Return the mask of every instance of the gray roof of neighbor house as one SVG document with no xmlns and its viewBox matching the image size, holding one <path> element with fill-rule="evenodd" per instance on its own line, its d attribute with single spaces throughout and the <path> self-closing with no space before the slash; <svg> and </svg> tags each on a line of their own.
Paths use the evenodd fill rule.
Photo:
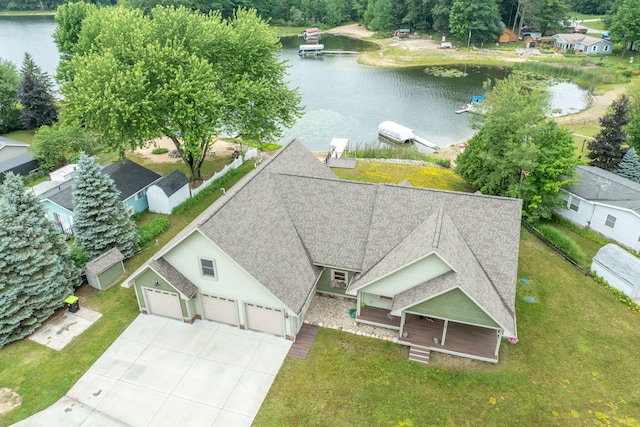
<svg viewBox="0 0 640 427">
<path fill-rule="evenodd" d="M 122 260 L 124 260 L 124 257 L 118 248 L 114 247 L 86 264 L 85 269 L 88 272 L 95 275 L 98 275 Z"/>
<path fill-rule="evenodd" d="M 174 170 L 174 171 L 158 180 L 154 185 L 160 188 L 164 192 L 167 197 L 172 195 L 189 183 L 189 181 L 185 174 L 178 170 Z"/>
<path fill-rule="evenodd" d="M 335 267 L 358 272 L 353 286 L 363 285 L 433 252 L 435 243 L 438 254 L 457 271 L 454 283 L 467 282 L 460 286 L 506 328 L 515 334 L 515 286 L 519 245 L 521 200 L 393 185 L 373 184 L 340 180 L 299 142 L 294 140 L 230 190 L 156 255 L 160 257 L 195 230 L 209 238 L 294 312 L 299 313 L 313 288 L 322 267 Z M 416 303 L 432 294 L 432 280 L 404 297 Z M 229 232 L 229 225 L 237 222 L 240 217 L 244 232 Z"/>
<path fill-rule="evenodd" d="M 599 263 L 616 275 L 633 286 L 640 284 L 640 259 L 626 251 L 626 250 L 615 244 L 608 244 L 599 249 L 593 260 Z"/>
<path fill-rule="evenodd" d="M 618 207 L 635 211 L 640 214 L 640 184 L 633 181 L 610 172 L 593 166 L 576 166 L 576 179 L 578 183 L 571 187 L 566 187 L 565 190 L 588 201 L 595 202 Z"/>
<path fill-rule="evenodd" d="M 608 44 L 614 44 L 609 40 L 586 35 L 581 33 L 568 33 L 566 34 L 555 34 L 554 37 L 558 37 L 562 39 L 565 43 L 581 43 L 586 45 L 590 45 L 595 44 L 599 42 L 605 42 Z"/>
<path fill-rule="evenodd" d="M 29 147 L 29 144 L 28 144 L 18 141 L 4 137 L 0 136 L 0 150 L 6 146 L 8 146 Z"/>
<path fill-rule="evenodd" d="M 161 178 L 159 174 L 148 169 L 128 159 L 124 159 L 107 165 L 103 167 L 102 172 L 112 178 L 120 193 L 119 200 L 124 201 Z M 72 187 L 75 180 L 71 179 L 41 194 L 40 197 L 43 200 L 47 199 L 58 205 L 63 207 L 71 212 L 73 211 L 73 206 Z"/>
<path fill-rule="evenodd" d="M 26 174 L 38 168 L 39 164 L 33 157 L 33 151 L 26 151 L 28 152 L 19 155 L 15 157 L 0 162 L 0 182 L 2 182 L 4 178 L 4 174 L 9 173 L 7 172 L 12 171 L 16 174 Z"/>
</svg>

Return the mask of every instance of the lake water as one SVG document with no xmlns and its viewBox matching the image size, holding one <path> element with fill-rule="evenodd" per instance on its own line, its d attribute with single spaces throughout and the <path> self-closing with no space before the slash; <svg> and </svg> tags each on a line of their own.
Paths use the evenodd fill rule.
<svg viewBox="0 0 640 427">
<path fill-rule="evenodd" d="M 463 77 L 443 77 L 425 73 L 424 68 L 392 70 L 358 64 L 356 55 L 326 55 L 319 57 L 298 57 L 298 46 L 305 43 L 301 37 L 282 38 L 282 58 L 290 62 L 289 83 L 301 89 L 306 114 L 290 129 L 285 130 L 281 143 L 296 137 L 312 151 L 327 151 L 330 140 L 335 137 L 349 138 L 352 148 L 358 145 L 378 144 L 377 127 L 381 121 L 391 120 L 413 129 L 416 134 L 440 146 L 445 146 L 462 142 L 474 134 L 470 126 L 471 114 L 454 114 L 471 96 L 482 94 L 482 84 L 488 79 L 504 78 L 508 72 L 500 69 L 481 67 L 457 67 L 458 71 L 468 73 Z M 56 23 L 52 16 L 2 16 L 0 20 L 0 57 L 11 60 L 20 68 L 25 52 L 29 52 L 40 67 L 53 76 L 59 60 L 59 55 L 52 38 Z M 588 93 L 571 83 L 563 83 L 550 88 L 553 95 L 552 107 L 561 109 L 565 114 L 578 111 L 586 107 L 589 101 Z M 320 40 L 327 50 L 362 51 L 377 48 L 372 44 L 343 37 L 329 35 Z"/>
</svg>

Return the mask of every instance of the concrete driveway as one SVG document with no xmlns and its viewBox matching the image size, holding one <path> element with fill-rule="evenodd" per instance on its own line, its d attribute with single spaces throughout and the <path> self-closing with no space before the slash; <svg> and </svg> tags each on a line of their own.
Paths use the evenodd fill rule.
<svg viewBox="0 0 640 427">
<path fill-rule="evenodd" d="M 285 339 L 262 333 L 244 330 L 208 321 L 197 321 L 192 325 L 156 316 L 140 315 L 107 350 L 65 396 L 49 408 L 18 423 L 14 426 L 132 426 L 226 426 L 250 426 L 262 403 L 292 343 Z"/>
</svg>

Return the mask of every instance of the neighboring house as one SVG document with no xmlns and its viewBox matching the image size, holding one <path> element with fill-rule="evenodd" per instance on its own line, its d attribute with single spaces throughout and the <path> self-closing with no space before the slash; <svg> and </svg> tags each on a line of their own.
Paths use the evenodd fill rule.
<svg viewBox="0 0 640 427">
<path fill-rule="evenodd" d="M 571 34 L 556 34 L 552 36 L 555 40 L 555 48 L 561 51 L 565 51 L 568 49 L 573 49 L 577 53 L 584 53 L 588 55 L 596 55 L 611 54 L 613 50 L 613 43 L 608 40 L 594 37 L 579 33 L 573 33 Z"/>
<path fill-rule="evenodd" d="M 190 191 L 188 178 L 180 170 L 176 170 L 161 178 L 148 188 L 147 194 L 149 206 L 149 210 L 152 212 L 167 214 L 171 214 L 173 209 L 180 204 L 185 201 L 191 196 Z"/>
<path fill-rule="evenodd" d="M 340 180 L 298 141 L 294 140 L 271 157 L 227 192 L 127 279 L 122 286 L 134 286 L 141 312 L 165 316 L 188 322 L 201 318 L 295 339 L 305 319 L 305 314 L 317 292 L 357 301 L 356 322 L 384 327 L 397 331 L 398 343 L 497 363 L 501 337 L 516 337 L 515 298 L 519 244 L 521 200 L 474 194 Z"/>
<path fill-rule="evenodd" d="M 576 171 L 578 184 L 564 189 L 563 198 L 565 202 L 565 208 L 555 211 L 561 216 L 579 225 L 587 227 L 636 251 L 640 251 L 640 184 L 615 174 L 593 166 L 577 166 Z"/>
<path fill-rule="evenodd" d="M 634 299 L 640 297 L 640 259 L 619 246 L 614 244 L 607 244 L 598 251 L 592 261 L 591 270 L 593 272 L 607 281 L 609 285 L 623 292 L 629 297 Z"/>
<path fill-rule="evenodd" d="M 33 151 L 28 151 L 15 157 L 0 162 L 0 183 L 3 182 L 7 173 L 11 172 L 17 175 L 26 175 L 38 169 L 39 165 L 38 161 L 33 158 Z"/>
<path fill-rule="evenodd" d="M 16 157 L 23 154 L 27 153 L 29 148 L 29 144 L 17 141 L 4 137 L 0 136 L 0 162 L 2 162 Z"/>
<path fill-rule="evenodd" d="M 124 203 L 129 216 L 148 209 L 147 188 L 161 178 L 159 174 L 127 159 L 107 164 L 101 171 L 111 177 L 120 193 L 119 199 Z M 52 178 L 60 176 L 61 181 L 52 181 L 48 183 L 56 186 L 38 195 L 43 202 L 46 214 L 49 219 L 59 225 L 63 232 L 70 234 L 73 223 L 73 186 L 74 180 L 71 178 L 75 169 L 75 165 L 69 165 L 65 167 L 63 174 L 57 171 L 52 172 Z"/>
<path fill-rule="evenodd" d="M 515 33 L 510 29 L 505 27 L 502 32 L 498 37 L 497 41 L 500 43 L 506 43 L 515 42 L 517 39 L 517 34 Z"/>
</svg>

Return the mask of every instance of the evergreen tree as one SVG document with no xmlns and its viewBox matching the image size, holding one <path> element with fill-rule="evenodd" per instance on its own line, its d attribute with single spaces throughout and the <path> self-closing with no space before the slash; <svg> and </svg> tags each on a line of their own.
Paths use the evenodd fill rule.
<svg viewBox="0 0 640 427">
<path fill-rule="evenodd" d="M 640 183 L 640 161 L 637 156 L 636 152 L 634 148 L 629 148 L 626 153 L 618 165 L 613 172 L 621 176 L 634 181 Z"/>
<path fill-rule="evenodd" d="M 627 87 L 626 94 L 629 99 L 631 110 L 630 115 L 631 119 L 626 128 L 628 145 L 635 148 L 636 152 L 640 151 L 640 81 L 636 81 Z"/>
<path fill-rule="evenodd" d="M 124 205 L 119 199 L 119 192 L 113 180 L 102 172 L 100 167 L 94 159 L 82 153 L 79 160 L 73 188 L 74 222 L 73 228 L 76 244 L 84 247 L 91 258 L 95 258 L 104 252 L 114 247 L 118 248 L 126 258 L 131 257 L 137 249 L 139 238 L 135 225 L 128 217 Z"/>
<path fill-rule="evenodd" d="M 19 117 L 18 100 L 16 94 L 20 84 L 20 78 L 15 66 L 13 63 L 7 60 L 0 58 L 0 134 L 7 133 L 21 128 Z"/>
<path fill-rule="evenodd" d="M 627 135 L 624 128 L 631 120 L 630 115 L 631 109 L 629 100 L 623 93 L 617 100 L 613 101 L 609 109 L 609 112 L 600 119 L 601 128 L 595 139 L 589 142 L 588 147 L 590 151 L 587 155 L 591 160 L 590 165 L 594 166 L 610 171 L 619 164 L 626 151 L 622 146 L 627 141 Z"/>
<path fill-rule="evenodd" d="M 29 53 L 25 53 L 23 64 L 21 71 L 22 77 L 19 88 L 17 92 L 18 99 L 23 107 L 20 111 L 20 120 L 26 129 L 32 129 L 37 128 L 43 125 L 49 125 L 56 121 L 58 110 L 53 93 L 53 87 L 51 79 L 49 75 L 42 71 L 40 67 L 36 65 L 32 57 Z"/>
<path fill-rule="evenodd" d="M 11 342 L 19 340 L 29 335 L 54 313 L 55 309 L 62 306 L 65 298 L 70 295 L 74 286 L 79 285 L 80 269 L 76 267 L 71 259 L 70 250 L 62 235 L 45 216 L 41 201 L 30 192 L 25 192 L 25 188 L 20 178 L 9 172 L 2 186 L 0 204 L 0 284 L 0 348 Z"/>
</svg>

